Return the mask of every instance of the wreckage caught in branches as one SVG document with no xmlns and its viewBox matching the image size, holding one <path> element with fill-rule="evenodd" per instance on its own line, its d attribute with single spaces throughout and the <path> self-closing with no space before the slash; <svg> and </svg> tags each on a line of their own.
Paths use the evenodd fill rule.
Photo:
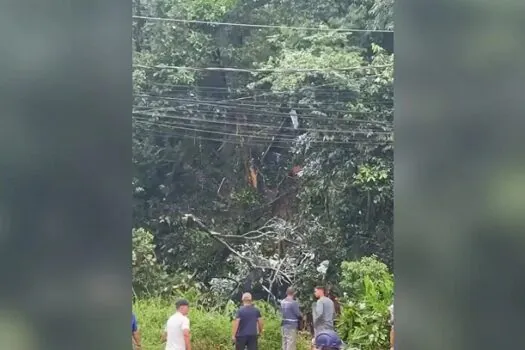
<svg viewBox="0 0 525 350">
<path fill-rule="evenodd" d="M 257 229 L 241 234 L 233 234 L 221 233 L 213 230 L 192 214 L 187 214 L 181 219 L 187 228 L 201 231 L 228 250 L 237 268 L 237 279 L 245 282 L 240 284 L 246 289 L 251 289 L 257 284 L 272 297 L 275 297 L 275 290 L 279 290 L 293 284 L 295 280 L 298 267 L 311 255 L 307 248 L 305 238 L 298 227 L 292 225 L 287 221 L 277 218 L 273 218 Z M 275 249 L 264 249 L 269 246 Z"/>
</svg>

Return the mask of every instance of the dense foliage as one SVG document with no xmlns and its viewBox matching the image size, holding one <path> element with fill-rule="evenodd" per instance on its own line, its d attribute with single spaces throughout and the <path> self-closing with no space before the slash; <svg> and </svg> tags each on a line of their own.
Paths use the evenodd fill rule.
<svg viewBox="0 0 525 350">
<path fill-rule="evenodd" d="M 389 345 L 389 334 L 388 330 L 389 308 L 393 301 L 393 277 L 388 271 L 387 266 L 372 257 L 366 257 L 358 261 L 342 262 L 342 277 L 339 285 L 344 292 L 342 312 L 337 323 L 339 333 L 351 347 L 363 350 L 387 349 Z"/>
<path fill-rule="evenodd" d="M 393 43 L 392 30 L 392 2 L 383 0 L 324 1 L 224 0 L 133 0 L 134 9 L 133 36 L 134 54 L 133 159 L 134 227 L 144 229 L 135 233 L 134 243 L 142 242 L 156 251 L 157 265 L 149 260 L 151 255 L 138 252 L 135 261 L 135 292 L 139 295 L 159 294 L 158 280 L 141 283 L 148 269 L 158 269 L 163 281 L 172 280 L 171 285 L 184 285 L 190 280 L 206 289 L 218 290 L 231 297 L 247 289 L 268 301 L 280 297 L 286 285 L 295 284 L 303 293 L 322 281 L 336 288 L 341 274 L 341 263 L 374 254 L 388 266 L 392 266 L 393 155 L 392 142 L 393 103 Z M 283 26 L 279 27 L 238 26 L 214 22 Z M 380 31 L 352 31 L 347 28 L 374 30 Z M 170 287 L 163 287 L 164 293 L 170 293 Z"/>
<path fill-rule="evenodd" d="M 388 340 L 388 305 L 392 302 L 393 148 L 393 30 L 391 0 L 312 1 L 268 0 L 133 0 L 134 90 L 133 123 L 134 204 L 133 271 L 134 308 L 140 320 L 146 349 L 160 348 L 158 335 L 172 308 L 173 299 L 184 296 L 192 301 L 192 325 L 195 349 L 230 349 L 230 318 L 241 291 L 251 291 L 260 302 L 268 326 L 260 348 L 271 350 L 280 348 L 279 320 L 274 307 L 288 285 L 298 286 L 303 310 L 309 310 L 313 285 L 326 283 L 342 305 L 337 327 L 350 347 L 365 350 L 386 349 Z M 307 340 L 303 338 L 300 349 L 307 349 Z"/>
</svg>

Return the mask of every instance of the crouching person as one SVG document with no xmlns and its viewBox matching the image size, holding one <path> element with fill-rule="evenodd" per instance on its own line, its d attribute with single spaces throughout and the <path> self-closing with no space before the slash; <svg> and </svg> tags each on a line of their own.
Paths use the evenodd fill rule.
<svg viewBox="0 0 525 350">
<path fill-rule="evenodd" d="M 326 330 L 321 332 L 317 334 L 314 340 L 314 348 L 317 350 L 343 350 L 344 344 L 339 336 L 335 332 L 330 330 Z"/>
</svg>

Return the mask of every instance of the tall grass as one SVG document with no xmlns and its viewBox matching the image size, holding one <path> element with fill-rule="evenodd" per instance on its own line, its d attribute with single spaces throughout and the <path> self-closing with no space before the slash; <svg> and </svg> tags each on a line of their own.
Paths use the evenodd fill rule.
<svg viewBox="0 0 525 350">
<path fill-rule="evenodd" d="M 231 339 L 231 317 L 235 311 L 236 307 L 230 303 L 221 308 L 217 307 L 211 310 L 198 305 L 190 306 L 190 324 L 192 336 L 192 350 L 233 350 Z M 159 298 L 136 300 L 133 304 L 133 310 L 138 319 L 144 350 L 160 350 L 164 348 L 160 341 L 160 337 L 167 319 L 174 313 L 174 302 Z M 256 303 L 262 312 L 265 325 L 264 333 L 259 341 L 259 350 L 277 350 L 281 348 L 281 336 L 279 315 L 273 308 L 263 303 Z M 298 342 L 298 350 L 309 350 L 309 336 L 300 336 Z"/>
</svg>

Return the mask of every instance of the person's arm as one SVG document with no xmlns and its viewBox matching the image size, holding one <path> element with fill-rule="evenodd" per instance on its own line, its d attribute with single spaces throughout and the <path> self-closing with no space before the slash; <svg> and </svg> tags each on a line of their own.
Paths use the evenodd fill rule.
<svg viewBox="0 0 525 350">
<path fill-rule="evenodd" d="M 235 318 L 232 322 L 232 340 L 234 340 L 235 341 L 239 326 L 239 318 Z"/>
<path fill-rule="evenodd" d="M 313 324 L 316 325 L 317 325 L 320 319 L 322 318 L 324 309 L 323 306 L 323 304 L 320 299 L 316 302 L 315 311 L 313 317 Z"/>
<path fill-rule="evenodd" d="M 258 313 L 257 323 L 259 335 L 262 335 L 264 328 L 264 323 L 262 317 L 262 316 L 259 310 L 257 310 L 257 315 Z"/>
<path fill-rule="evenodd" d="M 182 329 L 184 338 L 185 346 L 185 350 L 191 350 L 191 341 L 190 326 L 190 322 L 188 318 L 185 318 L 182 324 Z"/>
<path fill-rule="evenodd" d="M 132 333 L 132 337 L 135 347 L 139 349 L 141 348 L 141 344 L 140 333 L 137 329 L 136 331 Z"/>
<path fill-rule="evenodd" d="M 238 331 L 240 319 L 240 314 L 238 310 L 232 322 L 232 339 L 235 343 L 237 333 Z"/>
<path fill-rule="evenodd" d="M 167 341 L 167 323 L 161 335 L 161 342 L 164 343 Z"/>
</svg>

